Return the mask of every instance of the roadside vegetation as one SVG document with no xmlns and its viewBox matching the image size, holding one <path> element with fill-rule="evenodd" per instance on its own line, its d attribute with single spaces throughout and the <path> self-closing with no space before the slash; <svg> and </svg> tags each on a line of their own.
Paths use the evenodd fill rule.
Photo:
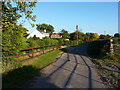
<svg viewBox="0 0 120 90">
<path fill-rule="evenodd" d="M 7 66 L 9 70 L 6 72 L 5 71 L 2 75 L 3 81 L 2 85 L 3 83 L 3 88 L 16 88 L 22 85 L 26 82 L 30 80 L 35 76 L 38 74 L 40 74 L 41 70 L 48 65 L 54 61 L 55 61 L 55 59 L 62 53 L 67 51 L 63 48 L 62 49 L 56 50 L 52 52 L 45 54 L 35 58 L 31 59 L 28 61 L 20 63 L 15 63 L 15 65 L 11 65 Z"/>
<path fill-rule="evenodd" d="M 60 33 L 62 36 L 62 38 L 58 39 L 54 39 L 48 38 L 40 39 L 35 36 L 32 38 L 27 39 L 23 37 L 27 35 L 28 35 L 27 32 L 28 30 L 22 26 L 25 21 L 31 22 L 29 23 L 32 27 L 36 26 L 33 24 L 36 20 L 36 16 L 31 12 L 33 12 L 33 8 L 36 6 L 36 2 L 2 2 L 2 13 L 1 17 L 2 30 L 1 28 L 2 33 L 0 33 L 0 38 L 2 38 L 2 43 L 0 43 L 0 47 L 2 47 L 2 57 L 12 56 L 24 54 L 28 53 L 30 51 L 26 52 L 21 52 L 21 49 L 29 48 L 33 47 L 37 47 L 47 45 L 52 45 L 60 43 L 63 45 L 76 45 L 77 38 L 76 34 L 77 36 L 78 34 L 78 43 L 79 45 L 85 42 L 90 41 L 98 40 L 99 38 L 102 39 L 106 39 L 110 37 L 110 35 L 100 35 L 100 36 L 96 33 L 83 33 L 79 31 L 75 31 L 73 33 L 69 33 L 67 30 L 63 29 L 62 29 Z M 2 68 L 5 69 L 1 72 L 3 76 L 3 88 L 16 87 L 29 80 L 39 73 L 40 70 L 49 64 L 54 61 L 58 54 L 59 53 L 63 51 L 65 52 L 67 50 L 55 50 L 55 51 L 48 53 L 38 57 L 32 59 L 26 62 L 18 63 L 16 63 L 15 59 L 7 58 L 2 59 Z M 119 44 L 114 45 L 115 51 L 113 55 L 106 54 L 108 53 L 105 48 L 107 47 L 105 42 L 105 47 L 99 52 L 97 52 L 101 49 L 95 45 L 100 45 L 91 43 L 88 51 L 92 53 L 89 54 L 94 57 L 95 56 L 98 56 L 99 58 L 99 60 L 96 60 L 97 57 L 93 58 L 94 62 L 98 62 L 98 63 L 102 62 L 102 59 L 104 61 L 103 64 L 109 62 L 109 64 L 114 66 L 116 67 L 116 71 L 119 66 L 119 65 L 116 64 L 119 63 L 119 54 L 118 47 L 119 49 Z M 36 24 L 38 30 L 46 30 L 46 32 L 51 33 L 55 32 L 54 31 L 54 27 L 52 25 L 44 24 L 46 23 L 42 24 Z M 115 80 L 119 80 L 116 76 L 116 74 L 112 73 L 113 76 L 115 76 Z M 115 37 L 117 37 L 119 36 L 118 32 L 116 35 L 115 33 Z M 21 19 L 23 18 L 26 20 L 20 20 L 19 22 L 19 19 Z M 13 64 L 9 64 L 11 63 L 11 60 Z M 96 53 L 100 53 L 97 55 L 96 54 Z M 100 55 L 104 55 L 99 57 L 99 56 Z M 117 84 L 113 84 L 114 86 Z"/>
<path fill-rule="evenodd" d="M 113 54 L 110 54 L 109 51 L 109 41 L 105 40 L 100 40 L 92 42 L 90 44 L 88 48 L 88 52 L 89 56 L 93 59 L 91 59 L 92 61 L 97 67 L 102 80 L 112 88 L 116 89 L 119 88 L 120 88 L 120 39 L 116 39 L 116 37 L 113 42 L 114 50 Z"/>
</svg>

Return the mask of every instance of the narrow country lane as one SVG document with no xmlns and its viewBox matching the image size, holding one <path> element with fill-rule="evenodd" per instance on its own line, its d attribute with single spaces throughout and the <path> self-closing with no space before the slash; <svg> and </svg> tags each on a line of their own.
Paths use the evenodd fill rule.
<svg viewBox="0 0 120 90">
<path fill-rule="evenodd" d="M 87 50 L 88 43 L 87 43 L 80 46 L 72 47 L 66 47 L 68 51 L 68 53 L 62 53 L 60 57 L 56 59 L 56 61 L 45 68 L 43 70 L 42 74 L 40 76 L 36 76 L 35 79 L 30 82 L 29 85 L 25 85 L 22 87 L 29 88 L 106 88 L 106 85 L 104 85 L 100 78 L 100 77 L 97 72 L 97 70 L 94 65 L 89 58 L 87 54 Z"/>
</svg>

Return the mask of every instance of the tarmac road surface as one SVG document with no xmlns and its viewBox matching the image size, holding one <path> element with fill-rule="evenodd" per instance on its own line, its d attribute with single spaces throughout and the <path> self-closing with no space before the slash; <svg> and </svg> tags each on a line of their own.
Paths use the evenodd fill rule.
<svg viewBox="0 0 120 90">
<path fill-rule="evenodd" d="M 29 85 L 25 85 L 22 87 L 29 88 L 105 88 L 108 86 L 104 84 L 100 78 L 99 74 L 96 72 L 98 72 L 95 66 L 91 61 L 87 53 L 87 49 L 88 43 L 87 43 L 80 46 L 72 47 L 66 47 L 68 51 L 67 53 L 63 53 L 56 59 L 57 60 L 45 68 L 43 70 L 42 74 L 38 76 L 34 77 L 36 78 L 30 82 Z"/>
</svg>

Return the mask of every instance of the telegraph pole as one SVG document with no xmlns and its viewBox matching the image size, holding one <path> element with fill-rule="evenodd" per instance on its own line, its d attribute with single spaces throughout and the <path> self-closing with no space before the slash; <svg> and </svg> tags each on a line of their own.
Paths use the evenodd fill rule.
<svg viewBox="0 0 120 90">
<path fill-rule="evenodd" d="M 77 46 L 78 44 L 78 25 L 76 25 L 76 36 Z"/>
</svg>

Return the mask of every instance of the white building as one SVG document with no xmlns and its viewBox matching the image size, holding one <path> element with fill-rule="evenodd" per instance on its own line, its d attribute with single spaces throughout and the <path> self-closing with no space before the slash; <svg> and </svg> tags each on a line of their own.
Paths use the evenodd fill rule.
<svg viewBox="0 0 120 90">
<path fill-rule="evenodd" d="M 39 38 L 42 39 L 45 37 L 49 37 L 49 33 L 46 33 L 46 30 L 42 31 L 43 30 L 36 30 L 38 29 L 35 30 L 30 34 L 27 36 L 27 39 L 33 37 L 34 37 L 34 35 Z"/>
</svg>

